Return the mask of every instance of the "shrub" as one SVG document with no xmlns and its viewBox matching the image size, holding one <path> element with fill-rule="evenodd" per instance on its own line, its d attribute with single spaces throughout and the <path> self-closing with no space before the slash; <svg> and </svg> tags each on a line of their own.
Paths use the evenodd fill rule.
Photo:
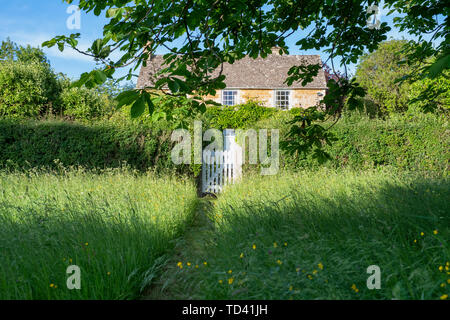
<svg viewBox="0 0 450 320">
<path fill-rule="evenodd" d="M 60 107 L 58 103 L 58 97 L 60 90 L 59 84 L 55 75 L 47 65 L 36 62 L 6 61 L 0 62 L 0 116 L 25 117 L 34 117 L 52 111 L 58 111 Z"/>
<path fill-rule="evenodd" d="M 65 115 L 78 120 L 89 120 L 102 118 L 112 114 L 114 109 L 114 103 L 107 95 L 96 90 L 83 87 L 79 88 L 74 88 L 66 87 L 61 94 L 61 100 L 65 108 L 64 113 Z"/>
<path fill-rule="evenodd" d="M 268 118 L 279 112 L 277 109 L 265 107 L 259 102 L 250 100 L 247 103 L 234 106 L 213 107 L 209 107 L 206 112 L 205 117 L 212 127 L 220 129 L 235 128 L 246 128 L 260 120 Z"/>
<path fill-rule="evenodd" d="M 450 105 L 449 96 L 450 80 L 448 80 L 449 74 L 446 73 L 434 79 L 427 78 L 410 82 L 409 81 L 397 82 L 397 80 L 408 76 L 422 65 L 410 65 L 406 63 L 407 57 L 405 46 L 409 42 L 405 40 L 390 40 L 380 44 L 377 50 L 371 53 L 362 56 L 356 72 L 356 78 L 363 88 L 367 89 L 367 95 L 364 101 L 369 115 L 387 115 L 400 112 L 404 112 L 412 108 L 419 108 L 423 111 L 448 111 Z"/>
</svg>

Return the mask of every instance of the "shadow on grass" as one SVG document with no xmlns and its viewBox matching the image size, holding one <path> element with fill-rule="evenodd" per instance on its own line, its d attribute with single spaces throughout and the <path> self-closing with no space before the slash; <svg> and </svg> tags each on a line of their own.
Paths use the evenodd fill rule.
<svg viewBox="0 0 450 320">
<path fill-rule="evenodd" d="M 177 298 L 186 299 L 439 299 L 447 290 L 439 284 L 447 282 L 446 272 L 440 272 L 438 267 L 450 260 L 450 251 L 448 245 L 450 218 L 449 202 L 450 180 L 412 178 L 400 184 L 388 181 L 380 182 L 376 187 L 359 184 L 353 184 L 351 192 L 337 192 L 327 197 L 294 189 L 287 197 L 277 197 L 275 187 L 273 199 L 259 198 L 254 201 L 242 201 L 239 205 L 223 203 L 211 213 L 212 219 L 217 219 L 216 229 L 204 243 L 204 250 L 185 250 L 181 261 L 198 261 L 207 260 L 210 266 L 207 272 L 200 272 L 192 269 L 172 270 L 171 291 Z M 369 275 L 366 270 L 369 265 L 379 265 L 382 273 L 382 289 L 370 291 L 365 284 Z"/>
<path fill-rule="evenodd" d="M 138 298 L 143 290 L 158 276 L 162 267 L 166 262 L 174 247 L 176 239 L 184 234 L 185 224 L 173 225 L 169 226 L 150 222 L 150 218 L 130 214 L 126 215 L 109 213 L 87 207 L 85 212 L 56 210 L 50 206 L 33 208 L 17 207 L 0 202 L 0 233 L 2 252 L 0 259 L 0 269 L 2 276 L 0 283 L 0 299 L 110 299 L 127 299 Z M 69 290 L 65 284 L 70 275 L 65 272 L 70 264 L 81 268 L 81 290 Z"/>
</svg>

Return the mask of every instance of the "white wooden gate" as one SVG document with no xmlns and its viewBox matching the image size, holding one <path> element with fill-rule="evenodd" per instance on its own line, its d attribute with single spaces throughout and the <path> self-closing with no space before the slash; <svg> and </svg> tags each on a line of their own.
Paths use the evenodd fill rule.
<svg viewBox="0 0 450 320">
<path fill-rule="evenodd" d="M 236 182 L 240 177 L 242 173 L 242 149 L 235 141 L 235 135 L 234 130 L 229 129 L 224 131 L 224 150 L 212 151 L 207 150 L 203 151 L 202 174 L 202 193 L 220 193 L 225 185 Z"/>
</svg>

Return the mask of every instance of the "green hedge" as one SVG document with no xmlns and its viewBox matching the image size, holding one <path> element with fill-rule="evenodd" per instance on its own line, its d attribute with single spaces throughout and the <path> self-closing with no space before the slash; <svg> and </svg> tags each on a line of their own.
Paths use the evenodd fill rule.
<svg viewBox="0 0 450 320">
<path fill-rule="evenodd" d="M 61 164 L 65 166 L 79 165 L 88 168 L 97 168 L 120 167 L 125 162 L 130 166 L 139 170 L 174 171 L 180 173 L 199 174 L 199 166 L 175 166 L 171 160 L 171 151 L 174 145 L 170 139 L 169 124 L 161 122 L 154 124 L 143 121 L 132 121 L 123 117 L 115 117 L 113 120 L 82 124 L 62 121 L 0 120 L 0 166 L 13 166 L 26 169 L 32 167 L 55 167 Z M 384 120 L 376 120 L 358 116 L 343 117 L 332 129 L 337 139 L 332 145 L 325 147 L 333 159 L 323 165 L 335 168 L 347 167 L 358 169 L 373 168 L 379 166 L 388 166 L 402 170 L 432 171 L 447 175 L 450 157 L 448 149 L 450 138 L 447 118 L 426 114 L 410 116 L 400 116 Z M 279 128 L 281 141 L 288 130 L 287 121 L 293 117 L 290 112 L 276 112 L 269 118 L 259 121 L 250 127 L 262 129 Z M 319 164 L 310 156 L 300 159 L 281 151 L 280 160 L 281 167 L 290 169 L 305 168 L 318 168 Z M 248 169 L 256 167 L 247 165 Z"/>
<path fill-rule="evenodd" d="M 246 128 L 256 123 L 257 121 L 268 118 L 279 112 L 277 109 L 265 107 L 261 104 L 259 102 L 250 100 L 247 103 L 233 106 L 228 106 L 208 107 L 206 112 L 204 115 L 204 120 L 212 127 L 220 129 L 239 128 Z"/>
<path fill-rule="evenodd" d="M 113 122 L 101 121 L 91 124 L 83 124 L 59 121 L 5 120 L 0 120 L 0 167 L 13 167 L 24 169 L 32 167 L 44 167 L 55 168 L 59 166 L 82 166 L 89 169 L 99 169 L 123 166 L 125 161 L 130 167 L 140 170 L 154 169 L 158 171 L 170 170 L 182 173 L 189 171 L 189 166 L 176 166 L 171 162 L 170 153 L 173 146 L 168 133 L 163 123 L 151 126 L 147 124 L 134 121 Z"/>
<path fill-rule="evenodd" d="M 403 170 L 424 171 L 434 171 L 440 174 L 448 175 L 450 155 L 448 147 L 450 143 L 450 137 L 447 119 L 443 116 L 438 116 L 430 114 L 418 114 L 414 115 L 395 116 L 386 120 L 376 119 L 371 119 L 367 117 L 356 115 L 347 116 L 342 119 L 331 129 L 337 139 L 331 146 L 326 146 L 325 150 L 331 155 L 332 159 L 323 165 L 334 168 L 349 167 L 357 169 L 373 168 L 379 166 L 389 166 Z M 281 166 L 289 168 L 316 168 L 320 166 L 316 160 L 309 156 L 304 159 L 300 159 L 281 151 L 280 160 Z M 288 129 L 286 121 L 292 117 L 289 113 L 283 113 L 272 118 L 258 122 L 254 127 L 259 128 L 280 128 L 280 141 L 284 137 Z"/>
</svg>

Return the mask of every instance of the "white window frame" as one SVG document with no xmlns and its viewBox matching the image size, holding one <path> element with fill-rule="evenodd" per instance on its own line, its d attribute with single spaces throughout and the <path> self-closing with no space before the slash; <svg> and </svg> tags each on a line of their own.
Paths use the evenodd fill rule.
<svg viewBox="0 0 450 320">
<path fill-rule="evenodd" d="M 274 107 L 281 110 L 290 110 L 292 107 L 292 90 L 286 89 L 276 89 L 274 90 L 273 103 Z M 288 106 L 284 109 L 280 108 L 277 104 L 277 93 L 280 92 L 288 92 Z"/>
<path fill-rule="evenodd" d="M 238 104 L 239 95 L 239 91 L 238 90 L 230 89 L 226 89 L 221 91 L 221 104 L 225 106 L 233 106 Z M 233 92 L 234 94 L 234 104 L 230 105 L 231 104 L 225 104 L 224 101 L 225 103 L 224 97 L 225 99 L 225 92 Z"/>
</svg>

